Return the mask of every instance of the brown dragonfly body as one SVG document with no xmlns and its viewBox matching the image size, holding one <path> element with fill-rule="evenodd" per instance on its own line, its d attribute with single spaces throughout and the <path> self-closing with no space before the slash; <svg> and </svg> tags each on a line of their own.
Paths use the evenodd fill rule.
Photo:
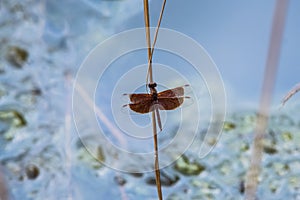
<svg viewBox="0 0 300 200">
<path fill-rule="evenodd" d="M 166 90 L 161 92 L 157 92 L 155 88 L 157 83 L 153 83 L 148 85 L 151 91 L 151 93 L 150 94 L 146 93 L 130 94 L 129 96 L 131 103 L 127 105 L 129 105 L 130 109 L 138 113 L 145 114 L 143 113 L 148 113 L 155 110 L 155 109 L 166 110 L 173 110 L 180 106 L 184 101 L 184 91 L 184 87 L 178 87 L 171 89 Z"/>
<path fill-rule="evenodd" d="M 157 92 L 156 88 L 157 84 L 155 83 L 151 83 L 147 85 L 150 89 L 150 94 L 146 93 L 137 93 L 129 94 L 129 96 L 131 103 L 124 106 L 129 106 L 132 111 L 143 114 L 148 113 L 154 111 L 156 115 L 159 128 L 162 130 L 162 126 L 160 117 L 159 110 L 173 110 L 180 106 L 181 106 L 184 101 L 185 98 L 190 98 L 184 96 L 184 87 L 189 85 L 187 85 L 171 89 L 165 90 L 161 92 Z"/>
</svg>

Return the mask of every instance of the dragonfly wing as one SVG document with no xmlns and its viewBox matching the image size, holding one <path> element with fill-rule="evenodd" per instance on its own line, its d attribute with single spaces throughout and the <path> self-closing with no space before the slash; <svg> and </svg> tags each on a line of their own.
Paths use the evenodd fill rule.
<svg viewBox="0 0 300 200">
<path fill-rule="evenodd" d="M 129 94 L 129 96 L 131 103 L 127 105 L 131 108 L 130 109 L 138 113 L 147 113 L 151 111 L 153 111 L 155 106 L 159 108 L 157 109 L 164 110 L 172 110 L 178 107 L 183 103 L 185 98 L 190 98 L 184 96 L 185 89 L 190 86 L 188 85 L 183 85 L 185 86 L 178 87 L 171 89 L 170 89 L 157 93 L 157 100 L 155 103 L 153 100 L 152 94 L 143 93 L 135 94 L 137 93 Z"/>
<path fill-rule="evenodd" d="M 175 88 L 163 91 L 158 93 L 158 98 L 161 98 L 159 97 L 163 98 L 182 97 L 184 94 L 184 88 L 182 87 L 177 87 Z"/>
<path fill-rule="evenodd" d="M 172 110 L 180 106 L 184 101 L 184 99 L 187 97 L 184 97 L 184 92 L 185 88 L 189 85 L 183 85 L 185 86 L 178 87 L 171 89 L 166 90 L 158 93 L 158 99 L 159 109 L 164 110 Z"/>
<path fill-rule="evenodd" d="M 130 100 L 133 104 L 138 103 L 145 101 L 148 101 L 152 99 L 151 95 L 146 93 L 137 93 L 139 94 L 134 93 L 133 94 L 129 94 L 129 96 Z"/>
<path fill-rule="evenodd" d="M 128 104 L 131 110 L 135 111 L 135 112 L 143 114 L 147 113 L 154 110 L 152 99 L 147 99 L 142 101 L 141 101 L 137 103 L 134 103 Z"/>
<path fill-rule="evenodd" d="M 184 98 L 186 97 L 170 97 L 168 98 L 158 98 L 159 109 L 162 110 L 172 110 L 180 106 L 184 101 Z"/>
</svg>

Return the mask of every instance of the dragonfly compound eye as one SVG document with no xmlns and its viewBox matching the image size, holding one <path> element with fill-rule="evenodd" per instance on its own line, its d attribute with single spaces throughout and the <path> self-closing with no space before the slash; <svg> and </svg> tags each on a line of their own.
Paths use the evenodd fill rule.
<svg viewBox="0 0 300 200">
<path fill-rule="evenodd" d="M 149 83 L 148 86 L 149 88 L 154 89 L 157 85 L 155 82 L 153 83 Z"/>
</svg>

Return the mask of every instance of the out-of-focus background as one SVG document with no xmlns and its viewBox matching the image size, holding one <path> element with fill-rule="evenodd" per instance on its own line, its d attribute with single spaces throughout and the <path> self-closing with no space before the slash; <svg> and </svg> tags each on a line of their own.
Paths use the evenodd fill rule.
<svg viewBox="0 0 300 200">
<path fill-rule="evenodd" d="M 86 0 L 71 1 L 43 0 L 26 0 L 22 1 L 8 0 L 0 0 L 0 171 L 0 198 L 19 199 L 157 199 L 154 173 L 129 174 L 116 171 L 104 166 L 89 154 L 81 143 L 72 120 L 72 80 L 84 59 L 96 45 L 115 34 L 133 28 L 144 27 L 143 5 L 141 0 L 108 0 L 104 1 Z M 255 114 L 259 101 L 275 6 L 275 0 L 257 0 L 247 1 L 229 0 L 220 2 L 191 0 L 187 1 L 174 0 L 167 2 L 161 26 L 178 31 L 194 39 L 205 48 L 218 67 L 226 89 L 228 114 L 221 139 L 212 153 L 204 159 L 200 159 L 190 151 L 162 172 L 163 194 L 166 199 L 241 199 L 243 195 L 243 185 L 245 173 L 249 164 L 250 147 L 255 120 Z M 281 99 L 296 83 L 300 82 L 300 62 L 298 50 L 300 43 L 300 1 L 290 0 L 286 20 L 278 72 L 272 105 L 273 109 L 265 147 L 265 155 L 258 194 L 261 199 L 300 199 L 299 144 L 299 107 L 300 97 L 296 94 L 282 110 L 278 109 Z M 162 1 L 150 1 L 151 26 L 155 26 L 160 12 Z M 104 160 L 111 155 L 101 148 L 100 144 L 94 144 L 98 150 L 99 160 Z M 93 131 L 87 126 L 87 132 L 91 133 L 91 144 L 93 140 Z M 111 46 L 112 50 L 118 46 Z"/>
</svg>

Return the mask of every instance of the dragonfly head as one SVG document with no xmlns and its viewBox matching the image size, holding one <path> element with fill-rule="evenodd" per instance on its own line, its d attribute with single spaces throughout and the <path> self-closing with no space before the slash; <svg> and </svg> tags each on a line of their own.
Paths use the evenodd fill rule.
<svg viewBox="0 0 300 200">
<path fill-rule="evenodd" d="M 153 83 L 149 83 L 148 86 L 150 89 L 154 89 L 157 85 L 154 81 Z"/>
</svg>

